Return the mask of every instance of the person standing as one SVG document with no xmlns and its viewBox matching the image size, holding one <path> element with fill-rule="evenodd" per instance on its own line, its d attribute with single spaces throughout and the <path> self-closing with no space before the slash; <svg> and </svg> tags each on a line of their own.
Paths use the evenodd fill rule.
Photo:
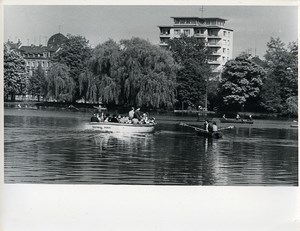
<svg viewBox="0 0 300 231">
<path fill-rule="evenodd" d="M 208 132 L 208 130 L 209 124 L 207 120 L 205 120 L 204 125 L 204 130 Z"/>
<path fill-rule="evenodd" d="M 134 117 L 135 111 L 133 106 L 129 112 L 129 118 L 131 121 Z"/>
<path fill-rule="evenodd" d="M 137 108 L 134 113 L 134 118 L 136 118 L 140 121 L 142 116 L 140 110 L 140 108 Z"/>
</svg>

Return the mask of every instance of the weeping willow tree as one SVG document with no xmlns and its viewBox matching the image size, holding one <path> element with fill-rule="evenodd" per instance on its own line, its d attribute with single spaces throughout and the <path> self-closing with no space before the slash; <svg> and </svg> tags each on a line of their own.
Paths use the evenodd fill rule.
<svg viewBox="0 0 300 231">
<path fill-rule="evenodd" d="M 72 102 L 73 98 L 74 92 L 76 85 L 75 81 L 70 77 L 69 72 L 69 68 L 64 64 L 56 63 L 50 67 L 48 77 L 48 98 L 50 98 L 54 99 L 58 101 L 67 102 Z"/>
<path fill-rule="evenodd" d="M 121 40 L 122 54 L 126 75 L 124 81 L 124 92 L 125 99 L 128 104 L 142 106 L 157 108 L 164 107 L 162 108 L 172 107 L 175 102 L 176 78 L 176 72 L 178 68 L 171 54 L 167 51 L 151 44 L 147 41 L 137 38 L 133 38 L 129 40 Z"/>
<path fill-rule="evenodd" d="M 124 74 L 120 56 L 121 54 L 120 46 L 112 40 L 108 40 L 106 43 L 100 44 L 95 48 L 93 52 L 92 57 L 89 61 L 88 65 L 91 76 L 89 76 L 90 81 L 88 87 L 89 91 L 88 100 L 94 99 L 95 96 L 101 99 L 103 103 L 110 104 L 120 104 L 121 92 L 121 87 L 120 80 L 122 79 L 122 75 Z"/>
<path fill-rule="evenodd" d="M 156 108 L 164 107 L 172 107 L 175 101 L 176 79 L 175 73 L 177 69 L 177 65 L 169 52 L 151 44 L 143 39 L 133 38 L 129 40 L 122 40 L 119 44 L 111 40 L 99 45 L 93 50 L 93 54 L 88 63 L 88 69 L 82 73 L 79 80 L 80 90 L 85 96 L 86 100 L 94 100 L 100 98 L 104 104 L 124 105 L 132 105 Z"/>
</svg>

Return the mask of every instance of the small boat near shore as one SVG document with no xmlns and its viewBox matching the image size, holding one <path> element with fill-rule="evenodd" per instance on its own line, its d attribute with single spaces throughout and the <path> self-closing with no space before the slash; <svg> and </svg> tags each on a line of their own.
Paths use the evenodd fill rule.
<svg viewBox="0 0 300 231">
<path fill-rule="evenodd" d="M 239 120 L 235 119 L 228 119 L 220 118 L 220 122 L 223 123 L 237 123 L 248 124 L 252 124 L 255 122 L 251 120 L 237 119 Z"/>
<path fill-rule="evenodd" d="M 86 124 L 85 123 L 84 130 L 88 130 L 97 131 L 105 133 L 125 133 L 123 134 L 130 133 L 150 133 L 154 132 L 155 126 L 157 124 L 131 124 L 121 123 L 103 122 L 90 122 Z"/>
</svg>

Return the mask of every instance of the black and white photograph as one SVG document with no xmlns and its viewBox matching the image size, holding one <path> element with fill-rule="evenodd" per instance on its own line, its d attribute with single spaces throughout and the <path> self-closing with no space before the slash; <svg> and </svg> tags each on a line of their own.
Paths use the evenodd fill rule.
<svg viewBox="0 0 300 231">
<path fill-rule="evenodd" d="M 10 187 L 29 186 L 62 187 L 115 187 L 119 190 L 133 186 L 151 189 L 157 187 L 165 193 L 173 188 L 179 189 L 215 190 L 264 188 L 297 189 L 299 185 L 298 136 L 298 8 L 297 1 L 291 4 L 281 5 L 190 5 L 112 5 L 59 5 L 3 5 L 3 116 L 4 184 Z M 131 226 L 115 229 L 106 225 L 104 230 L 147 230 L 140 226 L 136 229 Z M 177 230 L 174 226 L 154 226 L 150 230 Z M 203 230 L 223 230 L 218 225 Z M 189 229 L 188 224 L 185 230 L 201 230 L 194 225 Z M 260 226 L 261 230 L 278 230 Z M 285 225 L 283 230 L 296 230 Z M 228 227 L 224 226 L 224 230 L 235 230 Z"/>
</svg>

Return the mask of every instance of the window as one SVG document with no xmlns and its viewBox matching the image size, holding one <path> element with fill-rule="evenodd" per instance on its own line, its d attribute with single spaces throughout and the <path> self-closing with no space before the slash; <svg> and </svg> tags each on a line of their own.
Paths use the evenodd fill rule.
<svg viewBox="0 0 300 231">
<path fill-rule="evenodd" d="M 230 32 L 228 32 L 228 37 L 230 37 Z"/>
<path fill-rule="evenodd" d="M 209 61 L 213 62 L 217 61 L 218 57 L 214 56 L 210 56 L 209 59 Z"/>
<path fill-rule="evenodd" d="M 227 54 L 229 54 L 229 49 L 227 49 Z"/>
<path fill-rule="evenodd" d="M 188 35 L 186 36 L 190 35 L 190 30 L 184 30 L 184 35 Z"/>
<path fill-rule="evenodd" d="M 223 45 L 226 45 L 226 41 L 227 40 L 223 39 Z"/>
<path fill-rule="evenodd" d="M 226 31 L 223 31 L 223 36 L 226 36 Z"/>
<path fill-rule="evenodd" d="M 225 57 L 223 55 L 222 59 L 224 63 L 225 61 Z"/>
<path fill-rule="evenodd" d="M 205 33 L 205 29 L 200 29 L 200 34 L 204 34 Z"/>
<path fill-rule="evenodd" d="M 175 29 L 174 32 L 175 35 L 179 35 L 180 34 L 180 30 L 179 29 Z"/>
<path fill-rule="evenodd" d="M 230 40 L 228 40 L 228 45 L 230 45 Z"/>
</svg>

